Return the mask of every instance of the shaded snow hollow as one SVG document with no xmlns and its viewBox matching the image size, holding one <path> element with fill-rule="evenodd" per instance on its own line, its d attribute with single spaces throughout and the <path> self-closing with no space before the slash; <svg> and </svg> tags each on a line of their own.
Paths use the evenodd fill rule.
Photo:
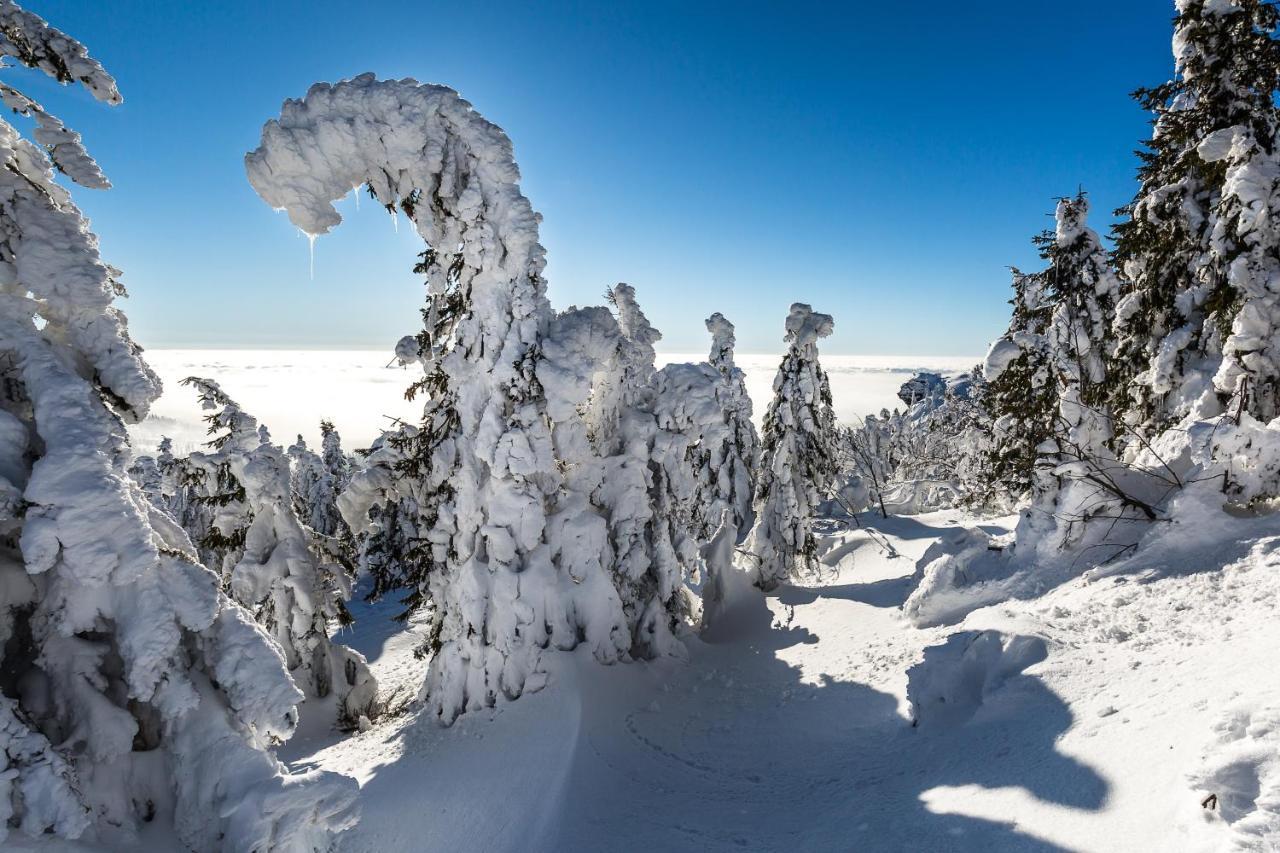
<svg viewBox="0 0 1280 853">
<path fill-rule="evenodd" d="M 1275 849 L 1278 784 L 1276 709 L 1280 702 L 1269 650 L 1280 647 L 1280 539 L 1241 536 L 1233 546 L 1189 555 L 1188 571 L 1070 581 L 1039 598 L 978 610 L 957 626 L 914 630 L 900 616 L 915 561 L 935 539 L 974 519 L 949 511 L 875 523 L 902 556 L 890 558 L 864 532 L 829 529 L 822 542 L 831 575 L 812 587 L 785 586 L 767 599 L 752 598 L 690 647 L 691 661 L 603 667 L 581 652 L 549 655 L 549 688 L 492 711 L 464 715 L 451 729 L 405 714 L 341 741 L 326 732 L 300 736 L 285 747 L 295 764 L 353 774 L 362 784 L 363 820 L 339 840 L 342 851 L 784 850 L 1125 851 Z M 394 694 L 413 695 L 423 671 L 412 655 L 415 637 L 386 620 L 396 602 L 358 609 L 356 627 L 340 638 L 369 656 L 378 679 Z M 1201 801 L 1216 791 L 1222 806 L 1202 809 Z M 983 522 L 995 534 L 1007 525 Z"/>
</svg>

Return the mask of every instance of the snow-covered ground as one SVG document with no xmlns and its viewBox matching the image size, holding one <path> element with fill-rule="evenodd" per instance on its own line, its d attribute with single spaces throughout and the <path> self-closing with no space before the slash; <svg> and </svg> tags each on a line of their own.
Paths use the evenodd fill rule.
<svg viewBox="0 0 1280 853">
<path fill-rule="evenodd" d="M 163 379 L 165 390 L 147 421 L 132 430 L 136 450 L 149 453 L 163 434 L 173 439 L 176 453 L 187 453 L 206 439 L 195 392 L 178 384 L 185 377 L 194 375 L 215 379 L 286 446 L 301 432 L 313 446 L 319 441 L 318 421 L 322 418 L 333 420 L 347 448 L 366 447 L 393 418 L 417 419 L 422 405 L 403 400 L 403 391 L 413 379 L 407 370 L 393 366 L 389 350 L 178 350 L 148 349 L 147 360 Z M 981 359 L 976 357 L 826 356 L 822 362 L 829 374 L 837 417 L 842 420 L 901 405 L 895 394 L 903 382 L 919 369 L 948 373 L 967 371 Z M 738 364 L 746 372 L 748 390 L 753 399 L 757 424 L 769 400 L 780 355 L 737 355 Z M 658 367 L 671 362 L 704 361 L 707 354 L 658 354 Z"/>
<path fill-rule="evenodd" d="M 352 603 L 357 622 L 338 637 L 367 655 L 395 711 L 361 734 L 328 732 L 323 709 L 313 709 L 281 754 L 296 769 L 319 767 L 354 775 L 362 785 L 363 821 L 339 840 L 346 851 L 961 850 L 1185 851 L 1280 849 L 1280 687 L 1273 656 L 1280 643 L 1280 540 L 1271 515 L 1243 520 L 1217 513 L 1204 528 L 1186 524 L 1117 567 L 1068 580 L 1033 597 L 975 611 L 959 624 L 918 630 L 900 616 L 918 558 L 930 545 L 976 523 L 999 535 L 1014 519 L 978 520 L 957 511 L 881 520 L 863 516 L 876 535 L 824 520 L 826 578 L 751 601 L 703 638 L 688 637 L 691 660 L 600 666 L 586 652 L 546 654 L 549 686 L 489 712 L 466 714 L 450 729 L 415 714 L 411 704 L 426 668 L 412 653 L 420 636 L 393 619 L 398 602 Z M 385 366 L 381 352 L 159 351 L 148 353 L 169 386 L 157 415 L 137 435 L 144 448 L 162 431 L 192 445 L 203 438 L 196 401 L 176 381 L 191 372 L 220 379 L 283 440 L 300 431 L 313 440 L 319 418 L 333 418 L 350 448 L 367 442 L 386 415 L 412 418 L 416 406 L 399 400 L 408 374 Z M 963 371 L 971 359 L 888 359 L 824 358 L 841 418 L 895 404 L 899 384 L 914 369 Z M 768 398 L 776 356 L 740 356 L 759 416 Z"/>
<path fill-rule="evenodd" d="M 345 738 L 320 731 L 287 745 L 295 766 L 318 766 L 355 775 L 362 784 L 364 819 L 340 844 L 346 851 L 965 850 L 1185 851 L 1225 849 L 1235 820 L 1239 849 L 1274 850 L 1277 765 L 1275 648 L 1280 647 L 1280 536 L 1258 538 L 1248 525 L 1172 570 L 1169 553 L 1152 553 L 1149 570 L 1064 584 L 1036 599 L 979 610 L 958 626 L 915 630 L 899 617 L 917 556 L 971 518 L 945 512 L 876 522 L 896 557 L 866 533 L 829 523 L 824 545 L 830 577 L 753 601 L 704 638 L 688 640 L 692 660 L 601 667 L 586 653 L 550 654 L 548 687 L 490 712 L 464 715 L 451 729 L 408 714 L 384 720 L 368 732 Z M 415 637 L 387 620 L 395 603 L 356 607 L 357 626 L 342 638 L 367 655 L 382 682 L 408 699 L 424 671 L 412 654 Z M 1274 835 L 1247 835 L 1250 819 Z M 1008 528 L 1009 518 L 987 523 L 992 533 Z M 1200 806 L 1211 792 L 1219 795 L 1218 809 Z"/>
</svg>

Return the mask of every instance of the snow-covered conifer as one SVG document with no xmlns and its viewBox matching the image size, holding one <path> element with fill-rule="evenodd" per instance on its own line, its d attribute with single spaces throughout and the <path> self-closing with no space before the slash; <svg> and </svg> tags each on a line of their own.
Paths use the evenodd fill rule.
<svg viewBox="0 0 1280 853">
<path fill-rule="evenodd" d="M 655 344 L 662 334 L 652 326 L 637 301 L 634 287 L 620 282 L 605 295 L 616 312 L 617 344 L 596 382 L 585 423 L 603 460 L 603 480 L 593 497 L 606 518 L 613 551 L 611 567 L 631 638 L 632 657 L 683 656 L 686 651 L 674 633 L 691 611 L 684 585 L 699 559 L 699 543 L 692 531 L 688 502 L 695 486 L 689 451 L 694 438 L 690 418 L 705 419 L 706 412 L 692 401 L 708 398 L 712 372 L 693 378 L 692 385 L 674 376 L 683 365 L 656 370 Z"/>
<path fill-rule="evenodd" d="M 143 493 L 154 505 L 163 506 L 164 502 L 162 491 L 163 478 L 155 456 L 143 455 L 135 458 L 128 468 L 128 472 Z"/>
<path fill-rule="evenodd" d="M 761 460 L 754 502 L 756 517 L 746 548 L 758 562 L 757 585 L 767 591 L 794 576 L 816 569 L 816 542 L 811 523 L 819 505 L 836 472 L 837 439 L 828 379 L 818 360 L 818 340 L 832 333 L 834 325 L 832 316 L 813 312 L 809 305 L 795 302 L 786 321 L 786 340 L 789 345 L 774 381 L 774 397 L 766 413 L 761 444 Z"/>
<path fill-rule="evenodd" d="M 1061 199 L 1056 210 L 1056 232 L 1045 250 L 1051 266 L 1042 274 L 1052 312 L 1043 338 L 1055 404 L 1047 437 L 1034 448 L 1038 456 L 1033 479 L 1032 503 L 1019 528 L 1019 545 L 1024 551 L 1029 547 L 1055 549 L 1079 541 L 1090 518 L 1101 513 L 1115 519 L 1117 506 L 1123 514 L 1123 502 L 1136 500 L 1136 492 L 1127 482 L 1137 475 L 1121 464 L 1114 452 L 1114 432 L 1110 410 L 1108 374 L 1112 330 L 1121 285 L 1097 234 L 1087 226 L 1088 202 L 1083 193 L 1072 199 Z"/>
<path fill-rule="evenodd" d="M 345 604 L 351 593 L 350 578 L 343 566 L 329 558 L 328 539 L 303 526 L 294 510 L 289 459 L 281 447 L 271 443 L 267 432 L 212 380 L 192 377 L 183 381 L 196 389 L 210 425 L 212 453 L 192 453 L 190 463 L 202 472 L 215 491 L 200 494 L 216 506 L 211 524 L 221 552 L 224 583 L 233 598 L 250 611 L 279 645 L 291 675 L 310 697 L 324 698 L 332 694 L 337 696 L 339 720 L 350 725 L 363 716 L 373 716 L 378 689 L 362 655 L 329 639 L 330 626 L 350 623 Z"/>
<path fill-rule="evenodd" d="M 301 521 L 317 533 L 333 538 L 345 553 L 352 552 L 351 534 L 337 507 L 337 497 L 347 487 L 352 475 L 352 461 L 342 450 L 340 437 L 331 422 L 321 420 L 322 450 L 319 455 L 310 449 L 301 435 L 288 450 L 291 466 L 291 484 L 295 508 Z"/>
<path fill-rule="evenodd" d="M 1267 0 L 1178 0 L 1173 41 L 1177 77 L 1164 85 L 1139 91 L 1136 97 L 1156 115 L 1153 136 L 1141 156 L 1140 187 L 1124 221 L 1116 227 L 1116 259 L 1130 285 L 1117 307 L 1118 350 L 1109 381 L 1116 414 L 1125 425 L 1149 437 L 1188 413 L 1209 418 L 1223 411 L 1223 398 L 1242 394 L 1248 410 L 1266 411 L 1272 392 L 1265 390 L 1271 326 L 1269 298 L 1264 295 L 1268 250 L 1274 266 L 1275 245 L 1266 246 L 1265 197 L 1274 193 L 1275 177 L 1248 165 L 1272 158 L 1276 141 L 1276 91 L 1280 75 L 1280 44 L 1274 39 L 1280 12 Z M 1264 381 L 1248 383 L 1246 377 L 1260 374 Z M 1232 353 L 1223 365 L 1224 347 Z"/>
<path fill-rule="evenodd" d="M 717 311 L 706 320 L 707 329 L 713 335 L 709 363 L 722 375 L 716 396 L 725 424 L 723 439 L 706 442 L 699 462 L 700 491 L 693 501 L 701 508 L 700 530 L 704 537 L 710 537 L 719 527 L 720 507 L 727 507 L 732 511 L 731 522 L 740 533 L 749 529 L 753 521 L 752 504 L 754 494 L 756 465 L 759 457 L 759 438 L 752 420 L 752 403 L 746 388 L 744 372 L 736 366 L 734 359 L 734 325 Z"/>
<path fill-rule="evenodd" d="M 544 278 L 545 252 L 538 242 L 538 217 L 518 187 L 519 174 L 507 136 L 448 88 L 363 75 L 347 82 L 314 85 L 303 100 L 285 102 L 280 118 L 266 123 L 261 146 L 245 158 L 250 181 L 267 203 L 286 210 L 292 222 L 309 235 L 322 235 L 342 220 L 332 203 L 362 184 L 387 208 L 403 210 L 427 245 L 418 269 L 427 277 L 428 301 L 415 352 L 425 372 L 413 389 L 428 396 L 421 427 L 401 433 L 397 491 L 411 499 L 417 513 L 415 538 L 425 543 L 421 570 L 433 618 L 427 651 L 431 655 L 425 693 L 432 710 L 447 724 L 463 711 L 492 705 L 500 695 L 513 698 L 546 682 L 539 660 L 543 647 L 572 648 L 585 638 L 599 660 L 614 661 L 624 652 L 617 595 L 599 558 L 580 551 L 584 540 L 558 540 L 584 514 L 559 514 L 564 482 L 553 443 L 547 396 L 537 378 L 542 339 L 552 319 Z"/>
<path fill-rule="evenodd" d="M 843 465 L 850 476 L 839 496 L 847 511 L 858 511 L 867 505 L 885 515 L 892 513 L 918 513 L 959 506 L 987 509 L 1004 509 L 1010 502 L 988 470 L 992 452 L 991 419 L 985 408 L 986 387 L 979 367 L 967 374 L 948 378 L 932 373 L 917 373 L 900 388 L 899 398 L 910 403 L 906 411 L 883 412 L 866 417 L 860 425 L 840 430 Z"/>
<path fill-rule="evenodd" d="M 360 461 L 353 469 L 346 486 L 336 499 L 336 506 L 353 538 L 354 558 L 358 573 L 369 578 L 368 600 L 378 600 L 391 591 L 403 591 L 402 601 L 407 608 L 398 618 L 405 619 L 423 603 L 427 582 L 426 572 L 431 564 L 428 541 L 418 535 L 419 515 L 411 494 L 411 480 L 397 475 L 404 461 L 403 450 L 417 428 L 401 425 L 397 430 L 383 432 L 368 449 L 356 451 Z"/>
<path fill-rule="evenodd" d="M 115 272 L 99 258 L 96 238 L 65 187 L 54 181 L 54 167 L 85 187 L 108 186 L 75 134 L 7 84 L 0 91 L 6 105 L 36 118 L 35 145 L 0 119 L 0 317 L 0 687 L 0 841 L 12 831 L 136 847 L 136 828 L 157 817 L 172 821 L 184 845 L 197 850 L 292 850 L 324 847 L 355 820 L 355 782 L 324 772 L 288 778 L 266 746 L 292 733 L 299 698 L 270 639 L 219 590 L 218 577 L 196 561 L 188 540 L 170 517 L 152 505 L 124 470 L 130 453 L 123 421 L 143 418 L 161 389 L 112 302 L 123 293 Z M 101 101 L 119 103 L 115 82 L 78 42 L 7 0 L 0 2 L 0 54 L 65 82 L 80 82 Z"/>
<path fill-rule="evenodd" d="M 1026 274 L 1013 269 L 1012 317 L 1007 333 L 991 345 L 982 370 L 987 384 L 983 403 L 992 420 L 992 440 L 985 469 L 991 481 L 991 487 L 1017 497 L 1025 495 L 1031 487 L 1039 445 L 1050 436 L 1056 412 L 1057 393 L 1048 346 L 1047 332 L 1053 309 L 1044 272 Z M 1035 241 L 1043 247 L 1048 247 L 1051 237 L 1044 236 Z"/>
<path fill-rule="evenodd" d="M 319 489 L 323 476 L 323 463 L 319 455 L 313 452 L 307 444 L 304 436 L 298 433 L 296 441 L 286 451 L 291 465 L 291 488 L 295 509 L 301 521 L 310 524 L 309 515 L 320 498 Z"/>
</svg>

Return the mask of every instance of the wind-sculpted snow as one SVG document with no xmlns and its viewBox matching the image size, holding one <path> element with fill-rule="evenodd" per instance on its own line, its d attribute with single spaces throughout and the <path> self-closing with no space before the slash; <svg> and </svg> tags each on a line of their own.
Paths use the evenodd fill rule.
<svg viewBox="0 0 1280 853">
<path fill-rule="evenodd" d="M 995 630 L 958 632 L 949 636 L 943 645 L 924 649 L 924 661 L 908 670 L 907 696 L 911 703 L 914 722 L 926 726 L 940 723 L 954 725 L 973 717 L 1000 689 L 1030 666 L 1041 662 L 1049 655 L 1044 639 L 1031 636 L 1005 636 Z"/>
<path fill-rule="evenodd" d="M 51 26 L 40 17 L 22 8 L 10 0 L 3 0 L 0 4 L 0 55 L 12 57 L 25 66 L 37 69 L 62 83 L 79 82 L 98 100 L 111 104 L 119 104 L 122 100 L 115 81 L 99 62 L 90 57 L 87 49 L 82 43 Z"/>
<path fill-rule="evenodd" d="M 0 120 L 0 157 L 9 167 L 0 171 L 0 194 L 6 199 L 0 209 L 9 224 L 0 231 L 0 292 L 33 298 L 28 308 L 48 325 L 48 334 L 65 336 L 91 365 L 103 387 L 116 396 L 121 416 L 131 419 L 141 419 L 161 390 L 158 378 L 144 362 L 136 345 L 129 339 L 124 317 L 111 305 L 121 290 L 112 270 L 99 258 L 97 240 L 67 192 L 54 181 L 49 159 L 43 151 L 20 137 L 14 127 Z"/>
</svg>

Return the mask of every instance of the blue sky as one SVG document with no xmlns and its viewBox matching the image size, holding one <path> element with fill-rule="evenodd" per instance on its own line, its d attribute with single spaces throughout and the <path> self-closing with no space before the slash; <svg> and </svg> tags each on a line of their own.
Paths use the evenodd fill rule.
<svg viewBox="0 0 1280 853">
<path fill-rule="evenodd" d="M 738 323 L 740 352 L 778 352 L 786 306 L 800 299 L 836 316 L 836 332 L 824 351 L 845 354 L 979 355 L 1005 325 L 1009 264 L 1035 265 L 1029 237 L 1049 224 L 1054 198 L 1083 186 L 1094 197 L 1094 225 L 1102 232 L 1134 189 L 1135 149 L 1148 132 L 1148 119 L 1126 93 L 1169 77 L 1170 0 L 989 0 L 979 3 L 545 3 L 33 2 L 28 6 L 83 41 L 117 78 L 126 103 L 112 110 L 77 92 L 13 71 L 44 104 L 79 130 L 116 187 L 107 193 L 78 192 L 110 262 L 124 270 L 133 335 L 145 346 L 386 347 L 415 329 L 423 287 L 409 269 L 420 246 L 405 222 L 399 230 L 370 200 L 342 202 L 346 223 L 316 243 L 314 279 L 309 273 L 307 240 L 255 197 L 243 175 L 242 156 L 257 144 L 262 124 L 312 83 L 371 72 L 449 84 L 511 135 L 531 203 L 543 214 L 553 304 L 597 304 L 611 282 L 632 282 L 669 351 L 702 351 L 708 341 L 701 319 L 717 309 Z"/>
</svg>

